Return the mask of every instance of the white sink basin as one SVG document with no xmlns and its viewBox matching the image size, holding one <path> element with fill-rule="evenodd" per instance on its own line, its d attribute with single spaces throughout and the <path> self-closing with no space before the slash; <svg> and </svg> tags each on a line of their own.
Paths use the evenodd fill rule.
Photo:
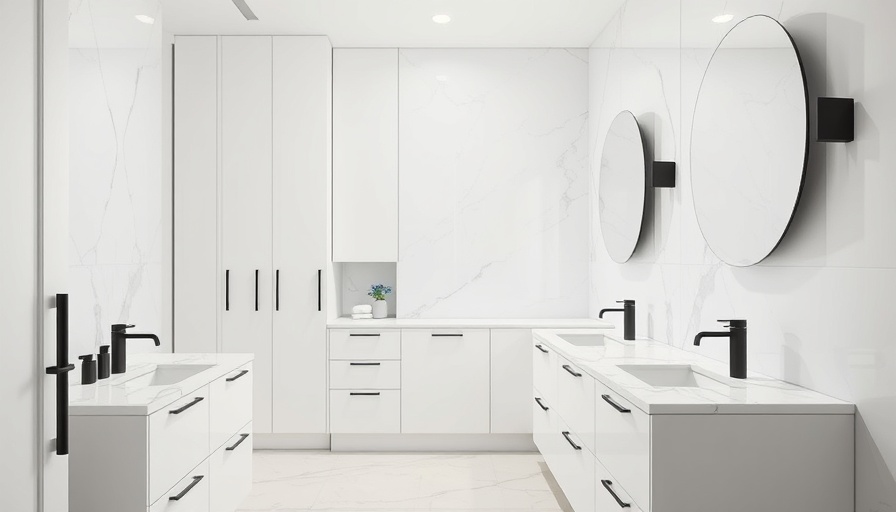
<svg viewBox="0 0 896 512">
<path fill-rule="evenodd" d="M 606 342 L 605 336 L 600 334 L 557 334 L 558 337 L 571 345 L 578 347 L 600 347 L 605 346 Z"/>
<path fill-rule="evenodd" d="M 128 381 L 127 384 L 134 386 L 164 386 L 178 383 L 203 371 L 213 367 L 213 365 L 181 364 L 164 364 L 156 366 L 153 371 L 146 373 Z"/>
<path fill-rule="evenodd" d="M 646 384 L 655 387 L 684 387 L 701 388 L 724 392 L 730 390 L 729 386 L 707 375 L 703 369 L 689 365 L 670 365 L 659 364 L 655 365 L 619 365 L 618 367 Z"/>
</svg>

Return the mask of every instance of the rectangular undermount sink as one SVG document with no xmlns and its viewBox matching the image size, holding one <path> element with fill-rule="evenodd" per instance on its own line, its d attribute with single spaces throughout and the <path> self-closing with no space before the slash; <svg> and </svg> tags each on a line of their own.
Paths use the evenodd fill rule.
<svg viewBox="0 0 896 512">
<path fill-rule="evenodd" d="M 178 383 L 203 371 L 213 367 L 213 365 L 189 364 L 162 364 L 157 366 L 154 370 L 142 375 L 128 381 L 127 384 L 131 385 L 148 386 L 164 386 Z"/>
<path fill-rule="evenodd" d="M 646 384 L 655 387 L 683 387 L 702 388 L 720 391 L 727 391 L 729 386 L 707 375 L 705 371 L 691 365 L 671 365 L 658 364 L 654 365 L 619 365 L 618 367 Z"/>
<path fill-rule="evenodd" d="M 605 336 L 601 334 L 557 334 L 558 337 L 564 341 L 574 346 L 581 347 L 600 347 L 605 346 L 606 342 Z"/>
</svg>

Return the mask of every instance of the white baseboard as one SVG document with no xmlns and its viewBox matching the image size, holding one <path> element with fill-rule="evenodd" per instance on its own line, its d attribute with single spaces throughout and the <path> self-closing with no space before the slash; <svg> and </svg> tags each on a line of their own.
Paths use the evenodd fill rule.
<svg viewBox="0 0 896 512">
<path fill-rule="evenodd" d="M 276 434 L 262 433 L 260 434 L 255 434 L 253 440 L 253 446 L 254 450 L 330 450 L 330 434 Z"/>
<path fill-rule="evenodd" d="M 335 452 L 350 451 L 372 452 L 385 451 L 440 451 L 503 452 L 532 452 L 537 450 L 531 434 L 331 434 L 330 450 Z"/>
</svg>

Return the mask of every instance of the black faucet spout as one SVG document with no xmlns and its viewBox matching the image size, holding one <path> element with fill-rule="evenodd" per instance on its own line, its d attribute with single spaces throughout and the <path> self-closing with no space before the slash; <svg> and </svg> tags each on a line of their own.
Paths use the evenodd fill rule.
<svg viewBox="0 0 896 512">
<path fill-rule="evenodd" d="M 694 346 L 700 346 L 702 338 L 708 338 L 719 337 L 730 338 L 730 332 L 701 332 L 696 335 L 694 341 Z"/>
<path fill-rule="evenodd" d="M 126 348 L 126 340 L 131 339 L 150 339 L 154 341 L 155 346 L 160 346 L 160 340 L 157 335 L 148 333 L 127 333 L 126 330 L 135 326 L 124 324 L 113 324 L 111 331 L 111 373 L 116 374 L 125 373 L 127 368 L 126 357 L 127 353 Z"/>
<path fill-rule="evenodd" d="M 636 336 L 635 331 L 635 313 L 636 309 L 634 300 L 617 301 L 617 302 L 623 304 L 623 308 L 608 308 L 600 310 L 599 314 L 599 318 L 603 318 L 604 313 L 611 312 L 620 312 L 624 313 L 624 340 L 634 340 Z"/>
<path fill-rule="evenodd" d="M 746 320 L 720 320 L 720 322 L 728 322 L 729 331 L 713 332 L 701 332 L 696 335 L 693 344 L 700 347 L 702 338 L 729 338 L 729 372 L 731 378 L 745 379 L 747 375 L 747 333 Z"/>
</svg>

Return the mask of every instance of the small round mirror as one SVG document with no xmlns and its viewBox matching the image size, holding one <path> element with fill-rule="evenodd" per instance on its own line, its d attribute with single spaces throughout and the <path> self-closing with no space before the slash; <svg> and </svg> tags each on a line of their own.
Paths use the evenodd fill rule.
<svg viewBox="0 0 896 512">
<path fill-rule="evenodd" d="M 800 197 L 808 157 L 808 96 L 804 73 L 798 51 L 788 32 L 774 19 L 761 15 L 747 18 L 730 30 L 714 52 L 704 76 L 696 103 L 691 136 L 691 183 L 694 205 L 699 226 L 710 248 L 722 261 L 735 266 L 749 266 L 762 261 L 778 246 L 789 226 Z"/>
<path fill-rule="evenodd" d="M 624 263 L 630 259 L 639 241 L 644 214 L 646 190 L 646 161 L 642 136 L 635 116 L 630 111 L 623 111 L 616 116 L 609 129 L 603 146 L 599 179 L 598 209 L 601 229 L 606 248 L 611 258 L 618 263 Z"/>
</svg>

